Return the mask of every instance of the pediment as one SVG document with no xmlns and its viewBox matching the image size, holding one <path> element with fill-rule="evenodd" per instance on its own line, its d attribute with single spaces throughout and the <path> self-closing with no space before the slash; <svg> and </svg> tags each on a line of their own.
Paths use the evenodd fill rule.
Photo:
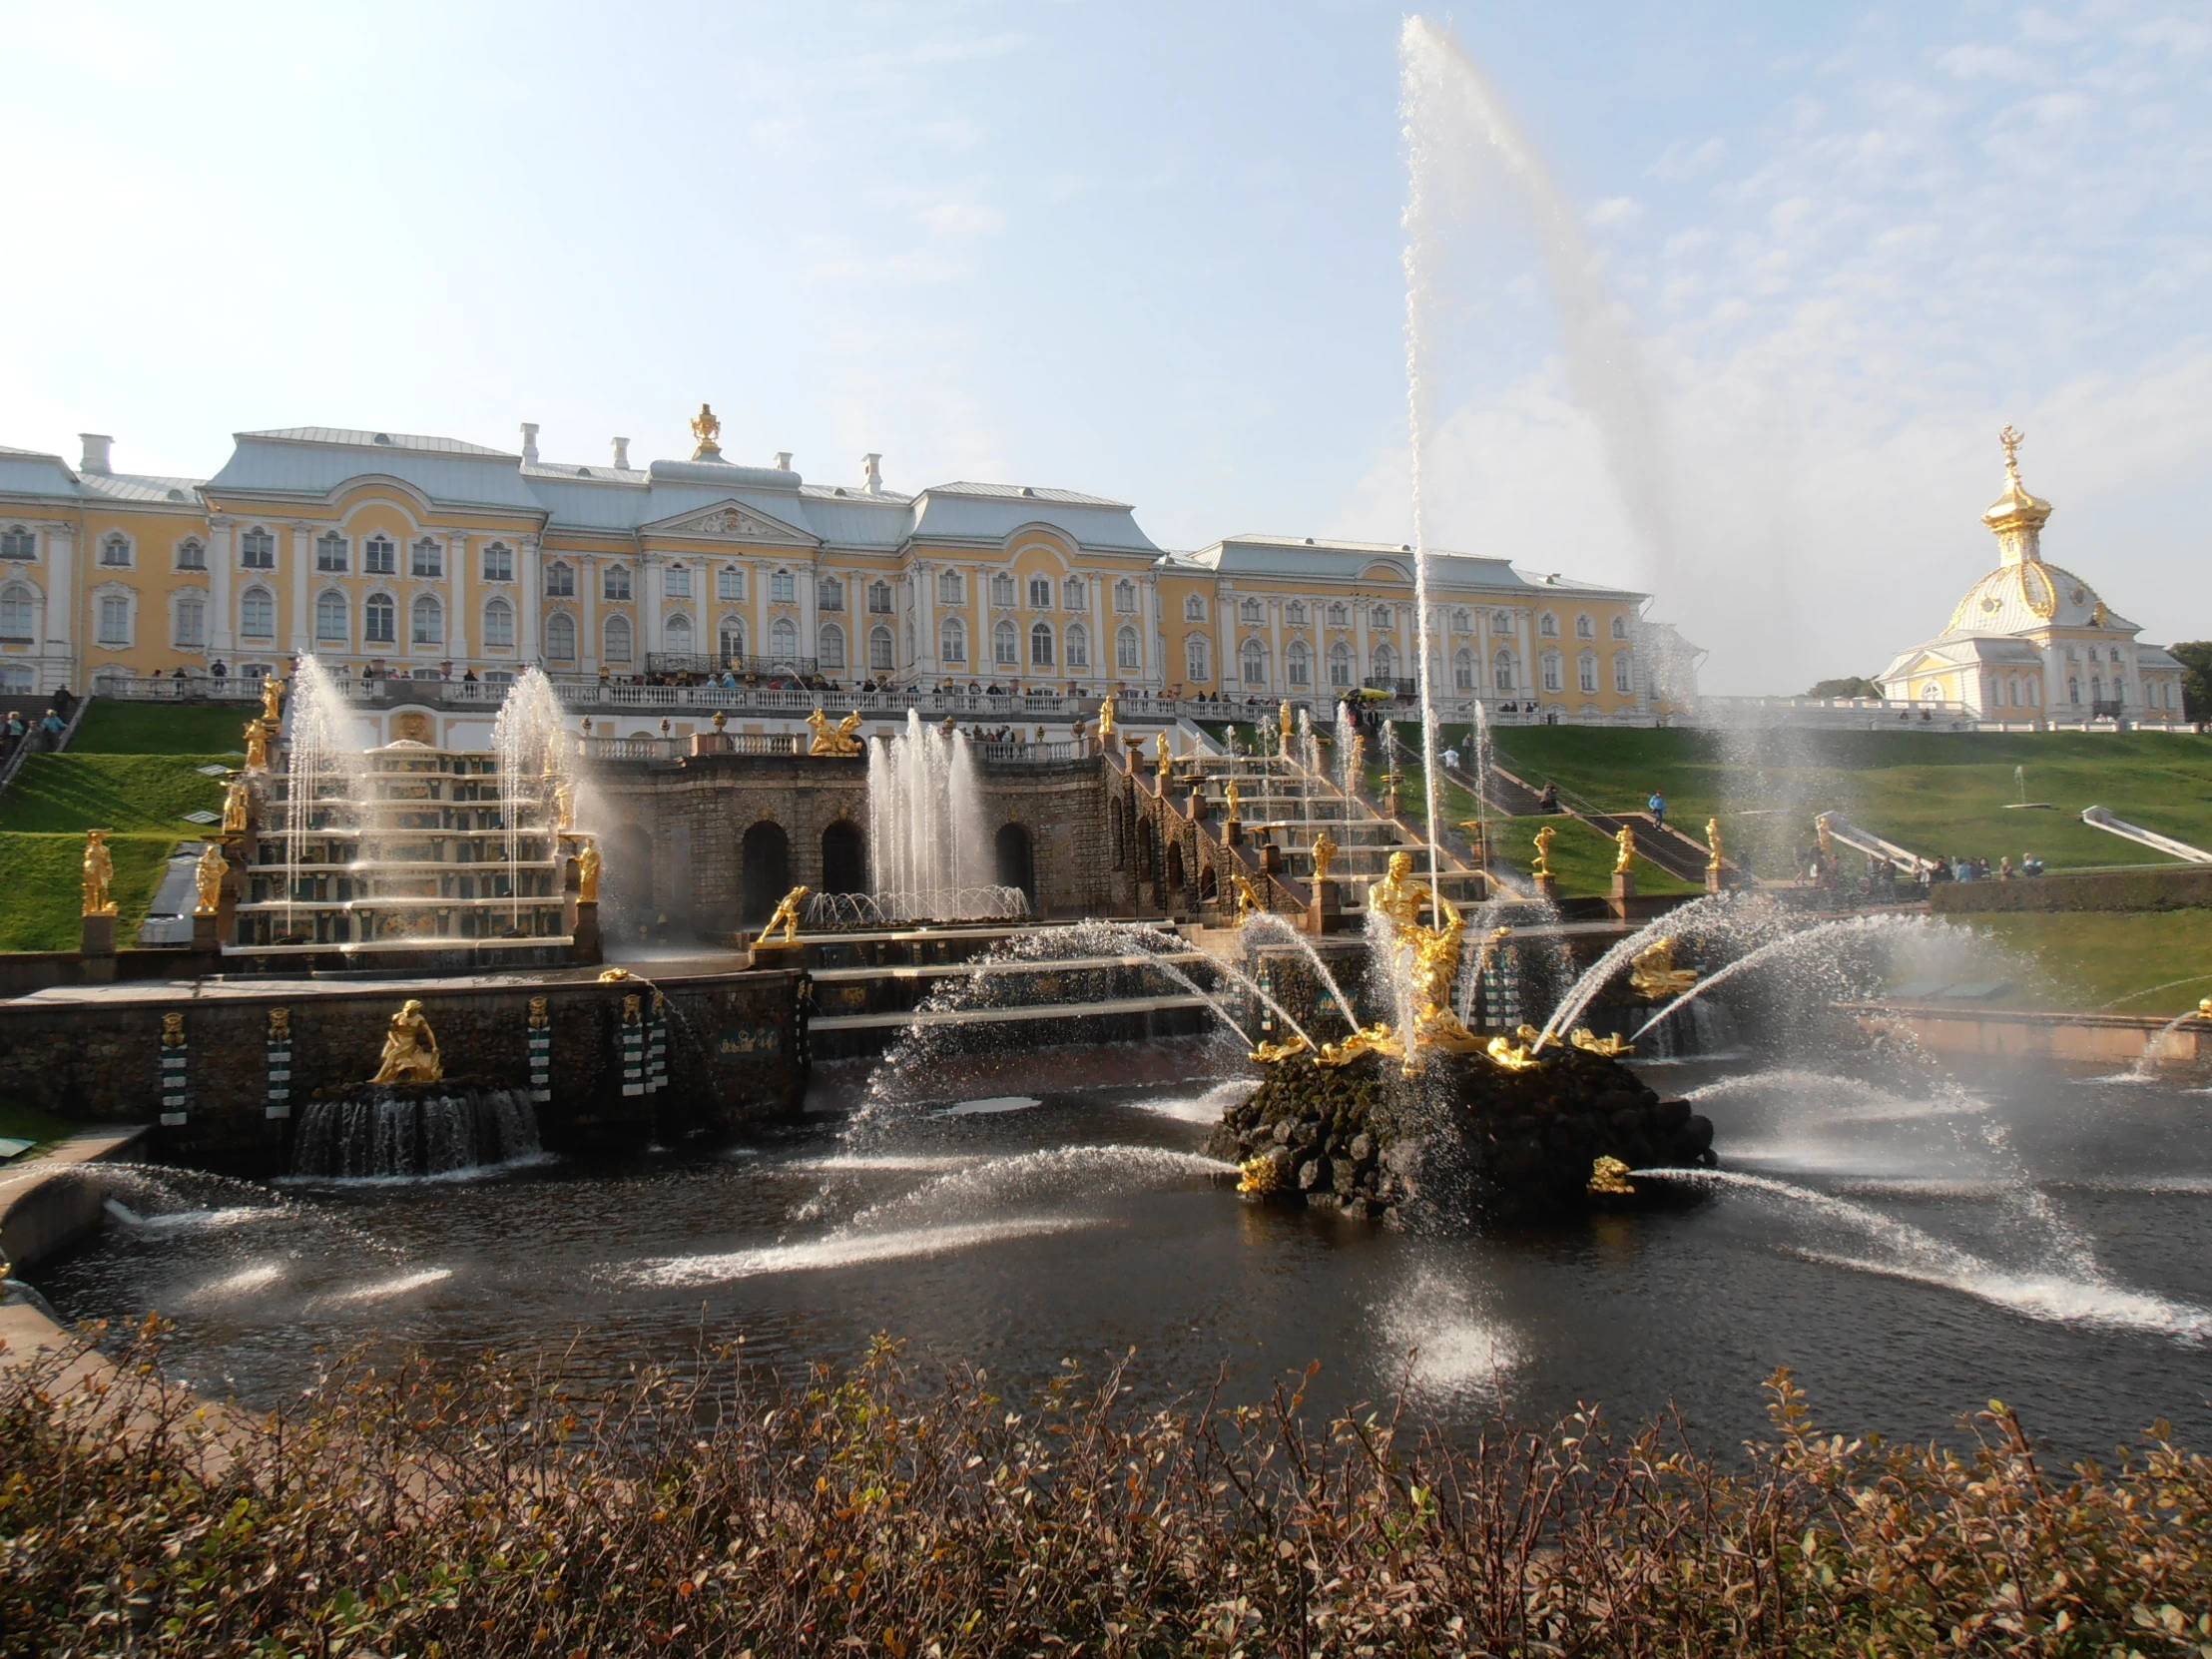
<svg viewBox="0 0 2212 1659">
<path fill-rule="evenodd" d="M 745 543 L 811 547 L 821 546 L 820 538 L 737 500 L 729 500 L 642 526 L 641 535 Z"/>
</svg>

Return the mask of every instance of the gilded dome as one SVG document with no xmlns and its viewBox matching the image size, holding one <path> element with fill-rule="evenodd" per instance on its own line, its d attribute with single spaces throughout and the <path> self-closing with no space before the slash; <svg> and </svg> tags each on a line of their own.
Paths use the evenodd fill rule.
<svg viewBox="0 0 2212 1659">
<path fill-rule="evenodd" d="M 2065 569 L 2035 560 L 2000 565 L 1977 581 L 1958 603 L 1942 637 L 2019 634 L 2042 628 L 2111 628 L 2132 631 L 2133 625 L 2115 617 L 2089 584 Z"/>
</svg>

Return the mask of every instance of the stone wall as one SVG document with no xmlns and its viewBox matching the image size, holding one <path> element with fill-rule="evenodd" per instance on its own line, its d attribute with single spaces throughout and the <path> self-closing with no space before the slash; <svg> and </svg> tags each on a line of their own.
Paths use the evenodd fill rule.
<svg viewBox="0 0 2212 1659">
<path fill-rule="evenodd" d="M 2212 865 L 2184 864 L 2170 867 L 2075 873 L 2006 880 L 1936 883 L 1930 888 L 1930 907 L 1938 914 L 2008 911 L 2143 911 L 2212 907 Z"/>
<path fill-rule="evenodd" d="M 651 1094 L 625 1095 L 620 1044 L 624 997 L 653 993 L 643 981 L 601 983 L 593 979 L 484 985 L 394 985 L 278 995 L 260 991 L 62 1004 L 0 1004 L 0 1095 L 83 1121 L 158 1122 L 163 1114 L 164 1015 L 183 1016 L 185 1122 L 161 1125 L 151 1146 L 155 1157 L 196 1166 L 269 1172 L 288 1169 L 291 1131 L 300 1108 L 320 1091 L 343 1088 L 375 1073 L 388 1019 L 408 994 L 421 997 L 448 1075 L 499 1088 L 529 1088 L 528 1035 L 531 997 L 545 996 L 551 1034 L 550 1098 L 537 1106 L 544 1141 L 555 1149 L 672 1139 L 696 1132 L 725 1134 L 797 1111 L 805 1084 L 806 1054 L 794 972 L 753 972 L 660 980 L 668 1005 L 667 1086 Z M 290 1030 L 288 1100 L 272 1107 L 269 1044 L 272 1009 L 287 1008 Z"/>
</svg>

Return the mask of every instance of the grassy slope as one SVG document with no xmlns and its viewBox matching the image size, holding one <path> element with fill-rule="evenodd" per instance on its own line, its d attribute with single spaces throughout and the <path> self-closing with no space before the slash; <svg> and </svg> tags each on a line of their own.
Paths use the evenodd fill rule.
<svg viewBox="0 0 2212 1659">
<path fill-rule="evenodd" d="M 259 708 L 194 705 L 144 705 L 97 698 L 86 714 L 68 752 L 74 755 L 93 754 L 140 755 L 243 756 L 245 723 Z"/>
<path fill-rule="evenodd" d="M 195 768 L 220 762 L 222 758 L 199 754 L 174 755 L 82 754 L 72 752 L 28 757 L 0 805 L 0 832 L 64 832 L 104 827 L 121 832 L 167 832 L 175 836 L 192 834 L 200 828 L 184 821 L 185 813 L 220 810 L 224 795 L 223 781 L 201 775 Z"/>
<path fill-rule="evenodd" d="M 81 941 L 82 833 L 0 833 L 0 950 L 74 950 Z M 119 948 L 133 944 L 157 886 L 163 864 L 178 838 L 175 834 L 122 834 L 110 838 L 115 868 L 112 892 L 119 909 L 116 937 Z"/>
<path fill-rule="evenodd" d="M 71 1135 L 78 1127 L 75 1123 L 7 1100 L 0 1100 L 0 1138 L 31 1140 L 35 1147 L 21 1156 L 27 1159 Z"/>
<path fill-rule="evenodd" d="M 2021 986 L 2010 1001 L 2027 1005 L 2138 1014 L 2172 1016 L 2192 1008 L 2212 990 L 2212 909 L 2151 913 L 2027 913 L 1957 919 L 2016 955 Z"/>
</svg>

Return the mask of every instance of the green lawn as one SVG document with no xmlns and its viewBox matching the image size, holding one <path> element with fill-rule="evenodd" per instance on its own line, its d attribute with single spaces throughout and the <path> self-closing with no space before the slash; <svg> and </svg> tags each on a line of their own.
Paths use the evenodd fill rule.
<svg viewBox="0 0 2212 1659">
<path fill-rule="evenodd" d="M 188 754 L 167 756 L 105 753 L 80 754 L 73 748 L 68 753 L 28 757 L 0 803 L 0 832 L 55 832 L 104 828 L 123 832 L 169 831 L 172 835 L 189 835 L 202 828 L 184 821 L 185 813 L 221 810 L 225 781 L 201 775 L 196 768 L 224 762 L 220 755 Z"/>
<path fill-rule="evenodd" d="M 68 750 L 72 754 L 231 756 L 244 755 L 244 729 L 248 720 L 259 715 L 259 706 L 165 705 L 95 699 Z"/>
<path fill-rule="evenodd" d="M 82 833 L 0 833 L 0 950 L 31 951 L 74 949 L 81 943 L 82 860 L 84 841 Z M 174 834 L 122 834 L 109 838 L 115 869 L 112 894 L 119 908 L 116 937 L 118 948 L 132 946 L 159 882 L 162 866 L 180 837 Z"/>
<path fill-rule="evenodd" d="M 2183 1013 L 2212 992 L 2212 909 L 2137 913 L 2018 913 L 1953 919 L 2016 953 L 2020 969 L 2019 989 L 2008 1001 L 2031 1006 L 2167 1016 Z"/>
<path fill-rule="evenodd" d="M 0 1138 L 28 1140 L 37 1143 L 16 1162 L 29 1158 L 73 1134 L 79 1126 L 71 1121 L 0 1098 Z"/>
</svg>

